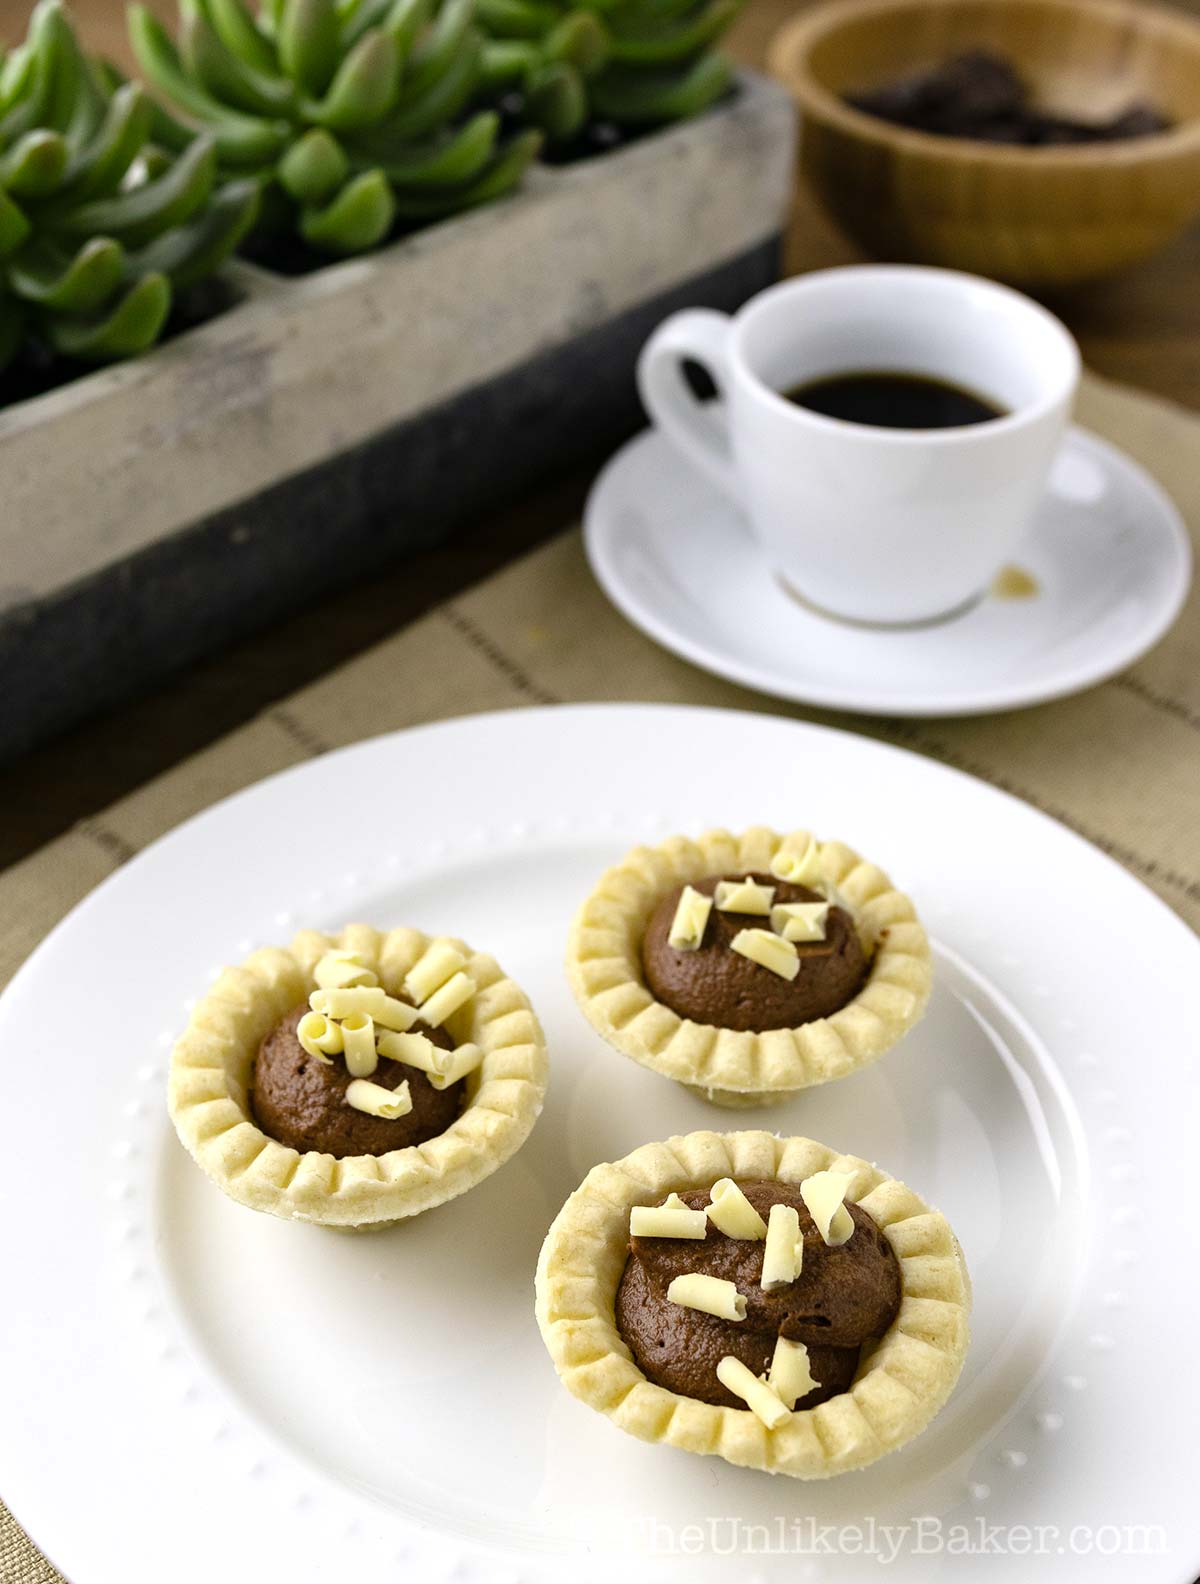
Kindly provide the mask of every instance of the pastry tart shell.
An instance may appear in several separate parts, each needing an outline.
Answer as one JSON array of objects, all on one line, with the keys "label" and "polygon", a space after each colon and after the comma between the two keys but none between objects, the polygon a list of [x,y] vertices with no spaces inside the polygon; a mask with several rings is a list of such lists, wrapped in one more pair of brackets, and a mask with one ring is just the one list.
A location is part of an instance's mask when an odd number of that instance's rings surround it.
[{"label": "pastry tart shell", "polygon": [[[821,1479],[866,1466],[901,1446],[922,1431],[950,1395],[961,1371],[969,1340],[970,1283],[961,1249],[947,1221],[904,1185],[869,1163],[803,1137],[781,1138],[761,1130],[728,1133],[698,1132],[643,1146],[616,1163],[594,1166],[554,1220],[541,1251],[536,1280],[536,1318],[556,1369],[569,1391],[631,1435],[693,1453],[721,1457],[732,1464],[802,1479]],[[898,1257],[902,1299],[896,1319],[880,1341],[866,1346],[852,1388],[813,1409],[796,1411],[775,1430],[768,1430],[752,1412],[707,1404],[652,1384],[640,1371],[615,1324],[614,1301],[628,1253],[630,1209],[658,1202],[669,1192],[708,1186],[720,1177],[773,1179],[794,1184],[826,1167],[853,1174],[847,1196],[874,1217]]]},{"label": "pastry tart shell", "polygon": [[407,972],[435,939],[407,927],[382,933],[367,925],[350,925],[335,937],[308,930],[297,935],[289,948],[260,948],[237,967],[225,968],[197,1006],[171,1056],[168,1099],[170,1115],[182,1142],[206,1174],[234,1200],[253,1209],[294,1220],[357,1230],[381,1226],[420,1214],[474,1187],[511,1157],[527,1138],[542,1108],[548,1076],[544,1037],[527,997],[490,956],[475,952],[460,940],[443,937],[465,955],[478,991],[445,1025],[456,1043],[473,1042],[483,1050],[482,1064],[467,1078],[464,1109],[446,1130],[420,1144],[378,1155],[336,1157],[319,1151],[299,1152],[267,1136],[254,1122],[248,1099],[253,1063],[262,1040],[282,1017],[309,996],[318,959],[333,947],[360,951],[389,993],[397,993]]},{"label": "pastry tart shell", "polygon": [[754,1033],[703,1025],[681,1017],[648,991],[641,966],[641,947],[648,921],[660,899],[677,885],[719,874],[765,872],[780,849],[802,849],[809,839],[807,831],[783,835],[758,826],[739,835],[713,829],[696,840],[675,836],[654,847],[639,846],[604,874],[575,917],[569,937],[566,965],[570,985],[589,1023],[616,1050],[720,1105],[742,1107],[783,1101],[794,1091],[846,1076],[880,1058],[921,1018],[933,983],[929,941],[909,898],[894,888],[885,873],[839,841],[818,844],[821,876],[853,908],[861,939],[872,956],[867,979],[857,994],[833,1015],[800,1026]]}]

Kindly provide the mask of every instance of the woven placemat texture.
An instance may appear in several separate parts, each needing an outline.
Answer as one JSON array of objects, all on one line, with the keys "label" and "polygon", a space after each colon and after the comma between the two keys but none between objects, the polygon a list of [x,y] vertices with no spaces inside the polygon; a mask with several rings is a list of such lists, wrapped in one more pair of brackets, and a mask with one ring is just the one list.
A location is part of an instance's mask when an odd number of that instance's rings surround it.
[{"label": "woven placemat texture", "polygon": [[[833,724],[903,746],[981,777],[1048,812],[1111,854],[1151,887],[1193,927],[1200,927],[1200,594],[1194,591],[1172,633],[1130,671],[1075,698],[998,716],[928,721],[852,716],[779,704],[716,679],[665,653],[625,622],[605,600],[587,569],[577,529],[516,562],[79,826],[0,876],[0,984],[6,981],[32,949],[78,900],[154,839],[217,800],[272,773],[368,736],[426,721],[490,709],[603,699],[677,702],[758,710]],[[1078,419],[1128,452],[1160,480],[1183,511],[1200,556],[1200,418],[1177,407],[1088,377],[1081,394]],[[0,1506],[0,1581],[4,1584],[44,1584],[60,1576],[36,1554],[7,1510]]]}]

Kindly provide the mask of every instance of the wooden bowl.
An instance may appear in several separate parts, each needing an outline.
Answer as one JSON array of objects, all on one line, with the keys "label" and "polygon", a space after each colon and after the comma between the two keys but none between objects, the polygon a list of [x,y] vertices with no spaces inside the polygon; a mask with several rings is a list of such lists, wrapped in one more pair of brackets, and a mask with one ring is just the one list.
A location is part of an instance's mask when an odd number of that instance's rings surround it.
[{"label": "wooden bowl", "polygon": [[[788,23],[771,44],[770,69],[789,87],[801,106],[801,167],[816,193],[846,232],[876,257],[943,264],[1023,285],[1061,285],[1113,273],[1153,253],[1200,215],[1200,22],[1167,9],[1115,0],[829,0]],[[1012,147],[909,130],[850,108],[841,96],[875,87],[977,47],[1011,58],[1040,108],[1083,117],[1103,117],[1142,99],[1171,118],[1171,130],[1142,138],[1082,146]]]}]

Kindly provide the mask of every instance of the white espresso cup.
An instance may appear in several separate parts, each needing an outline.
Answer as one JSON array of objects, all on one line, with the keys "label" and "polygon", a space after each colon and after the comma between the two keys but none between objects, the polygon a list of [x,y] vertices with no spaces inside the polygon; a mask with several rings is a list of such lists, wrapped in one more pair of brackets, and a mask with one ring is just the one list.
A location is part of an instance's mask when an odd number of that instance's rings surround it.
[{"label": "white espresso cup", "polygon": [[[950,616],[980,597],[1027,531],[1070,414],[1080,370],[1079,350],[1065,327],[1047,311],[1012,289],[966,274],[925,267],[866,265],[817,272],[783,282],[760,293],[732,317],[708,309],[684,310],[665,320],[643,349],[638,368],[639,389],[652,420],[744,513],[770,561],[795,593],[831,615],[871,624],[906,625]],[[832,375],[870,372],[930,376],[964,388],[994,403],[1002,415],[969,425],[931,429],[886,428],[823,416],[785,398],[783,392]],[[723,400],[720,406],[697,400],[683,374],[686,359],[708,370]]]}]

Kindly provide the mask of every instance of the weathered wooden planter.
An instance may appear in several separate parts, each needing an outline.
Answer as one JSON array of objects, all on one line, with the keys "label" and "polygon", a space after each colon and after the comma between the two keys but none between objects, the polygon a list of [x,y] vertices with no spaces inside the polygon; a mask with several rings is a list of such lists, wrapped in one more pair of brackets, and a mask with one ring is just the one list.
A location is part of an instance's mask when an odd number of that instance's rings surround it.
[{"label": "weathered wooden planter", "polygon": [[225,272],[237,300],[224,313],[135,362],[97,372],[0,412],[0,669],[0,757],[8,757],[167,670],[384,559],[447,535],[463,518],[617,439],[638,420],[632,373],[636,351],[659,317],[683,303],[732,307],[775,277],[793,164],[793,110],[785,92],[764,79],[745,74],[731,100],[706,115],[585,162],[534,170],[518,196],[419,233],[367,257],[290,279],[238,262]]}]

